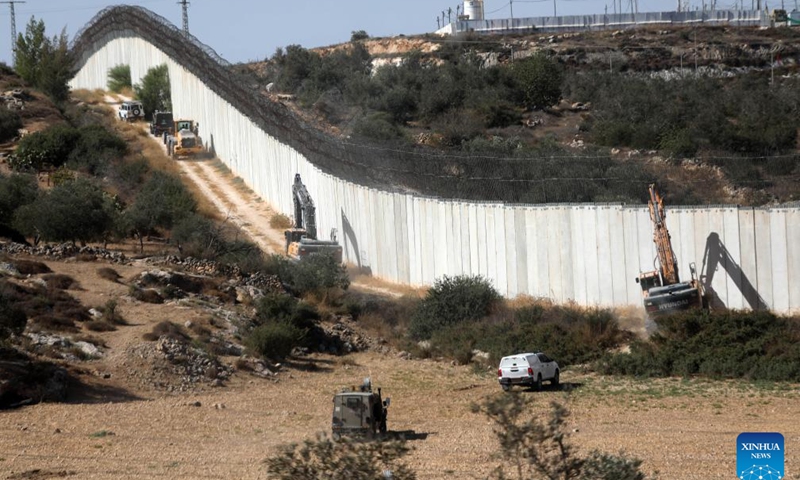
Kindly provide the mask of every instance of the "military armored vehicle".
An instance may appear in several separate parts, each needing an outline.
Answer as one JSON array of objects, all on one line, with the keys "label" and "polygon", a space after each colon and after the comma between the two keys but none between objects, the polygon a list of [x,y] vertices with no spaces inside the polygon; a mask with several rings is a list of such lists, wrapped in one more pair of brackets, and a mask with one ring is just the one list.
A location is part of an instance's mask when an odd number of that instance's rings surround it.
[{"label": "military armored vehicle", "polygon": [[370,379],[366,378],[359,388],[353,387],[343,390],[335,395],[333,401],[334,405],[332,423],[332,433],[334,438],[338,438],[343,435],[360,435],[369,438],[373,438],[380,433],[386,433],[387,429],[386,421],[388,408],[390,404],[390,399],[382,399],[380,387],[377,389],[377,393],[373,392]]}]

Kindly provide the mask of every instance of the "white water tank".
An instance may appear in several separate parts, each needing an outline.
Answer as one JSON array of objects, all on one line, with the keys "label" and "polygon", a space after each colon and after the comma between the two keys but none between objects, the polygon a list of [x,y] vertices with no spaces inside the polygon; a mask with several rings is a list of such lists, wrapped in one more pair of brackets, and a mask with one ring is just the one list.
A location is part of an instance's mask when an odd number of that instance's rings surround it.
[{"label": "white water tank", "polygon": [[470,20],[484,20],[484,4],[483,0],[465,0],[463,9],[465,18],[466,16]]}]

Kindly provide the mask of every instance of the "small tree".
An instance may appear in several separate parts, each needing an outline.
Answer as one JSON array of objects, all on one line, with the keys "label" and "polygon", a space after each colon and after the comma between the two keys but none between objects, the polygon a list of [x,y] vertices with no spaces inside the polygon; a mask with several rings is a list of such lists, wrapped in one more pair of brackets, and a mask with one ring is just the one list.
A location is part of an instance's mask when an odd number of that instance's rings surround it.
[{"label": "small tree", "polygon": [[47,167],[59,167],[65,163],[80,137],[79,132],[71,126],[63,124],[58,124],[41,131],[27,135],[21,139],[15,152],[9,156],[8,163],[11,168],[22,171],[31,170],[39,171]]},{"label": "small tree", "polygon": [[351,42],[355,42],[365,40],[370,38],[369,34],[364,30],[359,30],[357,31],[352,31],[351,36]]},{"label": "small tree", "polygon": [[0,142],[4,142],[14,138],[19,134],[19,130],[24,126],[19,115],[15,112],[4,107],[0,107]]},{"label": "small tree", "polygon": [[[552,410],[549,418],[543,422],[530,415],[532,401],[517,393],[508,393],[488,399],[481,405],[473,405],[473,411],[485,414],[495,425],[495,433],[499,441],[501,464],[494,471],[494,477],[500,479],[535,480],[539,479],[560,480],[643,480],[647,478],[640,470],[641,460],[594,451],[586,457],[581,457],[576,449],[568,443],[568,434],[564,432],[568,410],[556,402],[551,403]],[[506,469],[511,470],[511,475],[507,476]]]},{"label": "small tree", "polygon": [[40,196],[33,202],[17,209],[14,222],[16,228],[30,236],[37,236],[48,241],[79,241],[84,242],[104,239],[114,224],[117,214],[113,199],[92,182],[85,179],[78,179],[57,186],[47,193]]},{"label": "small tree", "polygon": [[13,174],[7,177],[0,174],[0,224],[10,226],[12,223],[16,210],[22,206],[33,202],[36,198],[38,194],[38,187],[34,176],[28,175]]},{"label": "small tree", "polygon": [[415,312],[408,331],[412,337],[419,340],[430,338],[432,333],[442,328],[463,322],[480,319],[489,314],[492,308],[500,298],[499,293],[495,290],[490,281],[480,276],[459,275],[454,277],[444,276],[436,281],[420,304]]},{"label": "small tree", "polygon": [[153,231],[157,228],[169,229],[179,222],[196,211],[196,201],[178,177],[155,171],[142,187],[133,204],[124,212],[124,223],[140,237]]},{"label": "small tree", "polygon": [[121,158],[127,151],[127,143],[120,137],[102,125],[87,125],[78,130],[79,135],[71,152],[68,157],[68,166],[74,169],[84,171],[92,175],[96,175],[101,172],[114,160]]},{"label": "small tree", "polygon": [[120,64],[109,69],[108,76],[108,81],[107,85],[109,90],[116,93],[120,93],[123,89],[132,88],[132,84],[130,66]]},{"label": "small tree", "polygon": [[390,478],[397,480],[412,480],[416,478],[416,472],[398,461],[411,450],[404,441],[360,442],[345,437],[335,441],[321,434],[314,440],[306,440],[302,445],[292,444],[281,447],[280,453],[266,460],[268,477],[280,480],[294,480],[300,478],[306,480],[379,480]]},{"label": "small tree", "polygon": [[563,80],[563,73],[561,67],[553,60],[542,54],[537,54],[513,64],[512,73],[521,95],[521,101],[526,108],[535,109],[546,108],[558,102],[561,96],[561,87]]},{"label": "small tree", "polygon": [[17,72],[25,81],[41,90],[58,103],[67,100],[69,93],[68,81],[71,77],[72,60],[68,44],[68,37],[64,29],[60,35],[55,36],[51,39],[45,35],[45,23],[41,19],[37,22],[33,16],[27,25],[25,34],[20,33],[16,41],[15,56],[15,67]]},{"label": "small tree", "polygon": [[146,117],[150,118],[153,112],[157,110],[162,111],[171,111],[171,95],[169,73],[166,63],[156,67],[150,68],[147,73],[142,79],[140,84],[137,84],[133,87],[137,97],[142,103],[144,108]]}]

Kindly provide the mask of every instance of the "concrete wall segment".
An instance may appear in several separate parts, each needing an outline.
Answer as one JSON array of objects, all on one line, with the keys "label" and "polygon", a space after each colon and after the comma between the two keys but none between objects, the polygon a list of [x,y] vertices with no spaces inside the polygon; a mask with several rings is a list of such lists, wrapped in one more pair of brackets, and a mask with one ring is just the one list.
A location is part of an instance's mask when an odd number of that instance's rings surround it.
[{"label": "concrete wall segment", "polygon": [[[640,271],[652,269],[655,252],[647,207],[596,205],[510,205],[437,199],[375,189],[326,172],[313,162],[318,156],[294,147],[291,121],[282,128],[280,108],[271,113],[277,124],[265,130],[263,121],[233,107],[235,93],[224,93],[221,86],[203,78],[199,67],[186,58],[175,59],[164,49],[151,42],[168,40],[156,32],[147,38],[131,30],[108,32],[83,45],[79,67],[71,83],[73,88],[105,88],[108,69],[119,64],[130,64],[135,82],[151,67],[166,63],[170,72],[175,114],[199,120],[202,137],[213,144],[218,156],[258,194],[282,213],[292,214],[291,183],[294,173],[299,172],[317,203],[320,237],[327,238],[331,228],[337,228],[348,261],[370,269],[374,275],[411,284],[432,284],[438,276],[465,273],[485,275],[505,295],[523,293],[562,301],[575,300],[588,305],[639,305],[640,290],[633,280]],[[713,270],[702,271],[723,304],[734,307],[753,308],[753,297],[779,312],[787,312],[800,307],[800,209],[738,209],[731,206],[668,210],[668,220],[683,279],[688,279],[688,263],[694,261],[701,270],[703,253],[716,244],[716,260],[706,258],[706,267],[716,262]],[[347,156],[336,154],[346,164]]]}]

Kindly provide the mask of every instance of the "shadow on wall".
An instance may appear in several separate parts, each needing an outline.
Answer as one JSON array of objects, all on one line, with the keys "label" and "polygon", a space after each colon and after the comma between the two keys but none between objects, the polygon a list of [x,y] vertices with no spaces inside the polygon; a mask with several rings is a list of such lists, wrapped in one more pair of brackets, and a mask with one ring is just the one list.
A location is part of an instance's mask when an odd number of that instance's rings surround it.
[{"label": "shadow on wall", "polygon": [[341,211],[342,224],[343,228],[344,246],[345,252],[347,249],[348,241],[355,255],[356,266],[363,271],[361,272],[367,275],[372,275],[371,268],[368,266],[364,266],[362,260],[357,237],[343,209]]},{"label": "shadow on wall", "polygon": [[214,135],[210,133],[210,139],[206,146],[207,151],[209,155],[213,158],[216,157],[216,152],[214,140]]},{"label": "shadow on wall", "polygon": [[728,276],[732,279],[751,309],[756,310],[767,310],[768,306],[764,300],[733,258],[730,253],[720,239],[718,233],[712,232],[707,239],[701,272],[700,280],[706,292],[711,307],[723,308],[727,307],[712,287],[713,278],[720,265],[726,270]]}]

